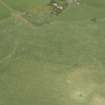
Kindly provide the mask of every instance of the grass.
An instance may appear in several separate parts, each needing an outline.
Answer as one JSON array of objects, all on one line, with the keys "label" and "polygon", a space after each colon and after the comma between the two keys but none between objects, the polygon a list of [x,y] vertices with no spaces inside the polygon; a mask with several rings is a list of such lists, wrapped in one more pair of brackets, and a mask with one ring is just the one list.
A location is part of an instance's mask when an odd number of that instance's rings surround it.
[{"label": "grass", "polygon": [[[23,0],[16,1],[12,0],[3,0],[9,8],[13,10],[8,10],[1,2],[0,5],[0,38],[0,104],[3,105],[71,105],[96,105],[105,103],[105,92],[104,90],[105,86],[104,81],[105,83],[105,58],[104,60],[105,54],[105,17],[104,8],[105,3],[104,0],[97,1],[95,0],[87,1],[89,0],[81,0],[81,3],[79,7],[72,7],[74,6],[68,7],[61,15],[57,16],[50,17],[48,12],[46,16],[42,11],[43,18],[38,14],[36,15],[31,13],[30,11],[33,6],[37,4],[44,5],[49,1],[47,0],[44,1],[42,0],[37,1],[33,0],[29,1]],[[29,19],[26,14],[25,17],[22,13],[26,12],[29,11],[29,15],[33,15]],[[41,25],[36,24],[41,18],[40,24]],[[92,18],[96,18],[96,21],[91,21]],[[36,18],[39,15],[39,16],[40,18]]]},{"label": "grass", "polygon": [[0,2],[0,20],[6,18],[4,17],[9,17],[10,15],[10,14],[8,10],[9,9],[6,9]]}]

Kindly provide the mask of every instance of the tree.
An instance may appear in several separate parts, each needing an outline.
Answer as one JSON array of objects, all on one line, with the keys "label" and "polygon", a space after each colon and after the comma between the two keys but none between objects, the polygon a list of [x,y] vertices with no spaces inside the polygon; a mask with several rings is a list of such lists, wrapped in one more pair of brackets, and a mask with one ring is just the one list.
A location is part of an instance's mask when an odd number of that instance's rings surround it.
[{"label": "tree", "polygon": [[58,15],[58,14],[62,13],[62,12],[68,5],[67,1],[65,0],[50,0],[49,4],[48,5],[52,7],[51,13]]}]

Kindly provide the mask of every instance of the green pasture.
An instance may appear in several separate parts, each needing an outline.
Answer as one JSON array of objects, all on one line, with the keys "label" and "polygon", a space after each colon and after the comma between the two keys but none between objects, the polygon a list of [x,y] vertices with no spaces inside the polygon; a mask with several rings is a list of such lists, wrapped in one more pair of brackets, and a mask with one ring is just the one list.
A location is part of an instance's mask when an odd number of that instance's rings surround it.
[{"label": "green pasture", "polygon": [[9,17],[10,15],[9,10],[8,12],[8,8],[7,10],[1,3],[0,5],[0,21],[3,19],[5,19],[5,17]]},{"label": "green pasture", "polygon": [[43,8],[50,0],[0,0],[0,105],[105,105],[105,10],[105,0],[81,0],[79,6],[75,6],[75,4],[69,4],[67,8],[59,15],[54,15],[50,14],[50,11],[43,11],[42,8],[40,12],[34,13],[32,9],[35,9],[38,5]]}]

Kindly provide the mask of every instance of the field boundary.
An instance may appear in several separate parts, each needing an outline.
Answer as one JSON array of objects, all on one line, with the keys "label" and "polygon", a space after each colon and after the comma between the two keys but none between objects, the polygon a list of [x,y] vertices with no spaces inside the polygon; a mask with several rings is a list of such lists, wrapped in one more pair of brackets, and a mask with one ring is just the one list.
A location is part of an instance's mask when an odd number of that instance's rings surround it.
[{"label": "field boundary", "polygon": [[[10,11],[11,15],[11,16],[16,17],[14,18],[18,20],[23,22],[29,26],[31,26],[33,29],[34,25],[32,23],[21,15],[21,12],[18,11],[9,6],[2,0],[0,0],[0,3],[6,8]],[[20,19],[18,19],[18,18],[19,18]]]}]

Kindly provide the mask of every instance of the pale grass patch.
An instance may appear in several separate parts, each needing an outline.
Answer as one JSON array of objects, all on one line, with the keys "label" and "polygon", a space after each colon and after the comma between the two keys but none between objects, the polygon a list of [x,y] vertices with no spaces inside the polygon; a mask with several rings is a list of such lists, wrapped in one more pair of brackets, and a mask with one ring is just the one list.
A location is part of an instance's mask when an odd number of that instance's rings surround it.
[{"label": "pale grass patch", "polygon": [[104,97],[100,95],[97,94],[93,96],[89,105],[105,105],[105,97]]},{"label": "pale grass patch", "polygon": [[90,66],[77,66],[79,67],[74,67],[72,71],[71,73],[70,71],[70,75],[68,72],[66,77],[65,81],[66,79],[66,83],[65,94],[64,92],[66,99],[66,100],[68,104],[66,105],[69,105],[71,99],[73,103],[87,103],[90,99],[90,98],[93,94],[97,88],[98,84],[92,79],[95,74],[94,75],[95,67],[93,66],[88,67]]}]

